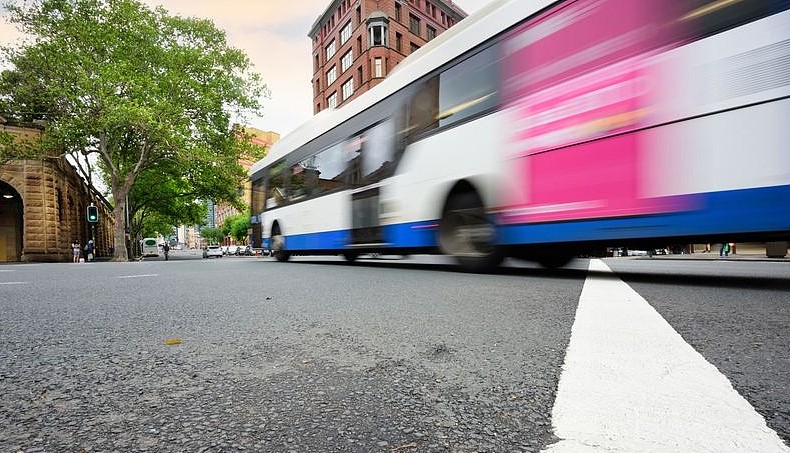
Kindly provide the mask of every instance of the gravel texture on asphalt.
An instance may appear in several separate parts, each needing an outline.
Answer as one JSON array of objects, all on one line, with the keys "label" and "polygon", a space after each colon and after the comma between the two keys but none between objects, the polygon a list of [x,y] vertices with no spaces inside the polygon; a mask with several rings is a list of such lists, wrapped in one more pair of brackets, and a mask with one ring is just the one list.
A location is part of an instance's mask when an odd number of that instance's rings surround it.
[{"label": "gravel texture on asphalt", "polygon": [[[336,291],[330,300],[307,289],[282,288],[251,298],[246,295],[226,298],[222,303],[209,302],[192,286],[177,290],[164,302],[143,292],[117,302],[111,292],[132,290],[116,286],[103,295],[51,303],[31,289],[18,288],[19,293],[0,300],[4,316],[0,323],[0,452],[214,452],[218,451],[331,452],[537,452],[554,441],[550,415],[580,285],[576,279],[535,287],[544,294],[539,305],[522,296],[526,283],[522,277],[422,273],[408,285],[415,293],[398,294],[402,306],[366,295]],[[313,281],[318,287],[342,280],[348,268],[318,268],[328,281]],[[381,278],[375,270],[357,269],[355,286]],[[167,345],[164,340],[178,336],[182,343]],[[473,300],[485,294],[485,305]]]}]

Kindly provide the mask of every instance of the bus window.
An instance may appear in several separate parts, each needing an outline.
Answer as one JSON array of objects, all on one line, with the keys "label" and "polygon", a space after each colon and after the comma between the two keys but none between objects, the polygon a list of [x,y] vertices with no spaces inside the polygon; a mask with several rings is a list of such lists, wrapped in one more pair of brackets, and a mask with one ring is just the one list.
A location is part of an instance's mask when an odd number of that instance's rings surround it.
[{"label": "bus window", "polygon": [[310,190],[309,188],[304,165],[301,162],[291,167],[289,194],[288,201],[298,201],[304,198],[310,194]]},{"label": "bus window", "polygon": [[440,127],[449,125],[496,106],[497,100],[497,87],[499,83],[497,46],[492,46],[444,71],[440,76],[439,106],[440,110],[438,116]]},{"label": "bus window", "polygon": [[267,195],[266,208],[270,209],[281,205],[285,202],[287,194],[286,179],[286,175],[284,171],[284,162],[281,161],[269,169],[269,175],[267,187],[268,192]]},{"label": "bus window", "polygon": [[395,152],[395,135],[394,120],[388,120],[370,129],[364,133],[364,138],[362,142],[362,176],[365,184],[377,182],[393,174],[394,170]]},{"label": "bus window", "polygon": [[417,136],[423,133],[434,129],[438,127],[439,101],[439,76],[430,79],[422,84],[411,100],[409,107],[409,116],[407,128],[408,138],[408,142],[413,142]]},{"label": "bus window", "polygon": [[790,0],[740,0],[736,2],[728,2],[709,0],[684,0],[677,3],[676,7],[682,8],[678,24],[681,28],[682,38],[691,39],[696,39],[711,35],[767,16],[781,11],[790,8]]},{"label": "bus window", "polygon": [[343,152],[341,144],[336,144],[320,152],[312,158],[312,163],[311,167],[317,180],[316,189],[317,193],[323,193],[344,187],[344,175],[346,163],[343,159]]},{"label": "bus window", "polygon": [[265,193],[265,183],[264,179],[258,179],[253,181],[252,181],[251,204],[251,211],[252,215],[256,215],[261,213],[264,209]]}]

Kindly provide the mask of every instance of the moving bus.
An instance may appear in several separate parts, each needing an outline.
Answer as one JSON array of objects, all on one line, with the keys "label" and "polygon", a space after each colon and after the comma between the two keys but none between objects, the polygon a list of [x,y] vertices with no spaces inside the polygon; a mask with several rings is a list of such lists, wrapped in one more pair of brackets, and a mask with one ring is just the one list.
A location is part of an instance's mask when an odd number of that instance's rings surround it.
[{"label": "moving bus", "polygon": [[141,253],[143,257],[155,256],[159,256],[159,251],[157,242],[156,238],[145,238],[141,240]]},{"label": "moving bus", "polygon": [[381,83],[339,109],[323,111],[274,145],[267,156],[252,167],[254,240],[283,262],[295,254],[341,254],[351,261],[363,253],[443,253],[454,256],[463,268],[478,271],[496,266],[505,255],[535,260],[547,266],[561,266],[578,254],[608,246],[646,247],[650,244],[788,239],[790,230],[790,0],[593,0],[553,1],[495,0],[410,55]]}]

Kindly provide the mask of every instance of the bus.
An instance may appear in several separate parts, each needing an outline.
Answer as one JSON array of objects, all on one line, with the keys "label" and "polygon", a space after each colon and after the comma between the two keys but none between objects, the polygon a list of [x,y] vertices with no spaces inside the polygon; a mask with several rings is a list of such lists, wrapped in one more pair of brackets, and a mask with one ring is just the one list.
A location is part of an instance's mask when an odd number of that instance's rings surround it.
[{"label": "bus", "polygon": [[450,255],[466,270],[481,271],[497,267],[505,256],[530,259],[549,267],[562,266],[575,256],[611,246],[647,248],[654,244],[786,240],[790,235],[790,126],[790,0],[579,0],[553,1],[495,0],[410,55],[378,85],[337,109],[324,110],[273,145],[268,154],[251,167],[253,242],[283,262],[293,255],[336,254],[352,261],[365,253],[394,254],[439,253]]},{"label": "bus", "polygon": [[140,241],[141,245],[141,255],[144,257],[159,257],[159,251],[158,244],[156,238],[145,238]]}]

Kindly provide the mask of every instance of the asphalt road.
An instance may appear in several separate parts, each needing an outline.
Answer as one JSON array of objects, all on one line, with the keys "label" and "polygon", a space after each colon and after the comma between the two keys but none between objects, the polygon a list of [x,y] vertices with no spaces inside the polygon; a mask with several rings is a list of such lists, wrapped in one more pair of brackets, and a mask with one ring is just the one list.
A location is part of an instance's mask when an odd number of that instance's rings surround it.
[{"label": "asphalt road", "polygon": [[[0,451],[41,451],[543,451],[567,437],[553,414],[561,380],[571,373],[569,344],[578,342],[577,310],[593,275],[612,281],[609,273],[588,271],[588,260],[577,260],[569,268],[553,272],[517,262],[494,276],[458,273],[442,258],[378,259],[347,266],[341,259],[298,258],[292,263],[277,263],[267,258],[233,257],[205,260],[186,251],[173,253],[170,260],[152,259],[131,263],[0,265]],[[787,442],[790,437],[790,335],[790,265],[783,263],[676,262],[622,258],[604,260],[613,273],[641,296],[747,400],[769,432]],[[595,406],[612,413],[605,402]]]}]

